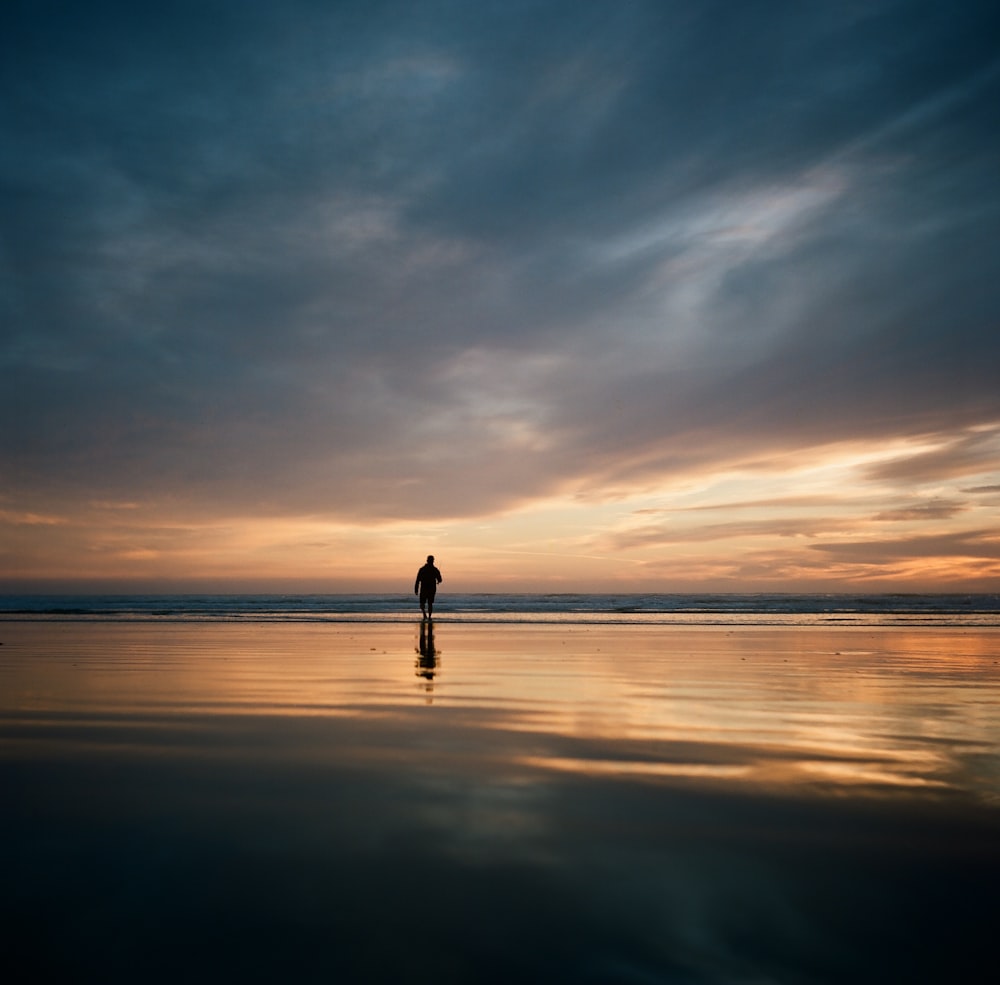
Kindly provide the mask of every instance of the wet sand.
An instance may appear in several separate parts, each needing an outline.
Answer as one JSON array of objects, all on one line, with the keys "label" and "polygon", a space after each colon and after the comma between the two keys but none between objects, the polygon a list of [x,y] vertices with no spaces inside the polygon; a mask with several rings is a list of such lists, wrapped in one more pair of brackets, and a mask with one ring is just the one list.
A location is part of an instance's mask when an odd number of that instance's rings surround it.
[{"label": "wet sand", "polygon": [[1000,864],[1000,630],[471,625],[439,620],[429,634],[423,624],[0,623],[0,846],[5,874],[0,925],[5,955],[43,975],[74,981],[715,982],[856,982],[974,980],[992,955]]}]

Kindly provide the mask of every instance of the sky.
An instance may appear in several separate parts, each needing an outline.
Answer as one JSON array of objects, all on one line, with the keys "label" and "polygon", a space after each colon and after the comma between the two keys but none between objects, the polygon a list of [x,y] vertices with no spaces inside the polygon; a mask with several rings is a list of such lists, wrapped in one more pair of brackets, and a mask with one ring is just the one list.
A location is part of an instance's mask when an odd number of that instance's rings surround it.
[{"label": "sky", "polygon": [[1000,9],[992,2],[674,2],[670,0],[180,1],[158,4],[13,1],[5,7],[0,59],[0,590],[410,591],[416,567],[433,552],[451,591],[1000,591]]}]

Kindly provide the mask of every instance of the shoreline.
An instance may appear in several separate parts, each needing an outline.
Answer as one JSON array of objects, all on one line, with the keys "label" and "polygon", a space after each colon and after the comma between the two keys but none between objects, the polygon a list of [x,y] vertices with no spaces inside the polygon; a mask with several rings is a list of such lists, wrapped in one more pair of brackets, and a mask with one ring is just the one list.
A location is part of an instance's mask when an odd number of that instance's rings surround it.
[{"label": "shoreline", "polygon": [[[755,613],[752,617],[744,614],[639,613],[625,616],[602,613],[572,614],[523,613],[457,614],[444,613],[430,620],[436,625],[496,627],[571,626],[654,629],[808,629],[833,632],[843,629],[871,629],[1000,631],[1000,617],[992,613],[977,614],[977,619],[965,614],[859,614],[855,616],[829,616],[821,614]],[[425,621],[409,613],[341,613],[330,615],[226,615],[128,614],[116,615],[76,612],[0,612],[0,626],[11,624],[147,625],[322,626],[398,626]]]}]

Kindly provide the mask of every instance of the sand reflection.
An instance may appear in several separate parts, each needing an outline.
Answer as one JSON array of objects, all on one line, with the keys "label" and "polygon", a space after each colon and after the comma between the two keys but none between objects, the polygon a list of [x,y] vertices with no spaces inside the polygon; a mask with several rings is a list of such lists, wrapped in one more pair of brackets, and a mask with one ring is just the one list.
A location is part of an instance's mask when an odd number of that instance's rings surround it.
[{"label": "sand reflection", "polygon": [[[632,627],[479,627],[422,622],[413,626],[299,626],[10,624],[5,626],[3,711],[8,719],[39,725],[84,719],[110,732],[147,719],[174,728],[192,716],[262,716],[377,717],[384,729],[416,706],[404,672],[408,649],[422,705],[433,703],[438,718],[420,722],[422,730],[463,729],[494,736],[503,732],[512,758],[525,742],[535,742],[532,767],[628,775],[710,777],[774,785],[825,786],[953,788],[992,797],[996,790],[982,787],[983,766],[1000,748],[1000,675],[993,654],[997,636],[982,632],[758,629],[724,630]],[[447,678],[442,676],[442,636],[451,653]]]},{"label": "sand reflection", "polygon": [[[985,906],[1000,875],[1000,694],[995,633],[548,626],[464,626],[441,621],[433,625],[305,626],[4,624],[0,656],[0,840],[7,878],[0,912],[9,959],[65,981],[337,980],[390,982],[781,981],[809,983],[966,980],[993,954],[993,913]],[[434,915],[434,933],[413,949],[414,913]]]}]

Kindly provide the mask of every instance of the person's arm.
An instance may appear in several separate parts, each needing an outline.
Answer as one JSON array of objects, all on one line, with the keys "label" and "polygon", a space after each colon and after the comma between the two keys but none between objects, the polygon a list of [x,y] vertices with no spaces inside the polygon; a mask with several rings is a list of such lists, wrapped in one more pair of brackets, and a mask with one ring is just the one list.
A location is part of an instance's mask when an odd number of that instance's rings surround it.
[{"label": "person's arm", "polygon": [[442,576],[439,570],[435,568],[436,583],[440,584],[443,580]]},{"label": "person's arm", "polygon": [[415,581],[414,588],[414,594],[419,594],[420,578],[420,572],[418,571]]}]

